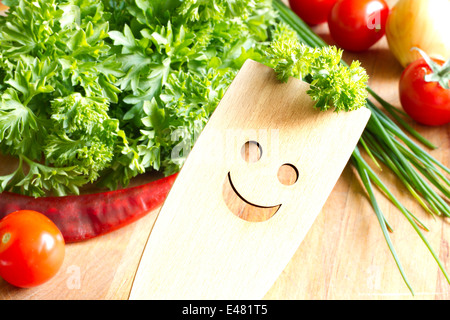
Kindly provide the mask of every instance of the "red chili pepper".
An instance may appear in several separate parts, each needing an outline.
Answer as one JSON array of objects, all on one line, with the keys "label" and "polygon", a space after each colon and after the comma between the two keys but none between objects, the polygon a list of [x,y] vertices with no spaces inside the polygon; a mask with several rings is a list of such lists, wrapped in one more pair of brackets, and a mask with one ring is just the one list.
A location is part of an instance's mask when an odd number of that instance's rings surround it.
[{"label": "red chili pepper", "polygon": [[115,230],[137,220],[158,207],[163,203],[176,178],[176,174],[139,186],[107,192],[72,196],[56,197],[45,197],[37,198],[6,192],[0,193],[0,219],[12,212],[19,210],[32,210],[37,211],[47,216],[57,225],[64,237],[66,243],[86,240]]}]

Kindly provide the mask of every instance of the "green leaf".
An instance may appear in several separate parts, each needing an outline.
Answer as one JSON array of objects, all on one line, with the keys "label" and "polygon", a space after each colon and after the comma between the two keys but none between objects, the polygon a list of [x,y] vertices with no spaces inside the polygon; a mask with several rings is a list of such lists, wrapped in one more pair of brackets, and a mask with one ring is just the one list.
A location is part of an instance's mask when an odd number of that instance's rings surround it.
[{"label": "green leaf", "polygon": [[67,5],[61,5],[59,6],[63,11],[64,12],[62,17],[59,21],[62,30],[66,29],[70,29],[80,25],[81,23],[81,10],[79,6],[70,4],[65,4]]},{"label": "green leaf", "polygon": [[14,155],[27,154],[32,158],[36,159],[40,157],[42,150],[39,148],[46,133],[45,127],[40,119],[26,106],[21,103],[16,90],[12,89],[8,89],[1,95],[0,108],[0,148],[5,153]]},{"label": "green leaf", "polygon": [[109,34],[110,38],[114,41],[114,45],[118,46],[122,46],[128,49],[129,51],[129,48],[134,48],[136,45],[136,41],[134,36],[129,26],[126,24],[124,28],[123,32],[117,31],[110,31]]}]

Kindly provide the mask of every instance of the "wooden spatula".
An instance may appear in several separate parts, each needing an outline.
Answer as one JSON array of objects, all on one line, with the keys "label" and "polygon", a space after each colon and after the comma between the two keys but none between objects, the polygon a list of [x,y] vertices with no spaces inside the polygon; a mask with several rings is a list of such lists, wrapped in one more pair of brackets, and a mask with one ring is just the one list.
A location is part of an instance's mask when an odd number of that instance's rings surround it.
[{"label": "wooden spatula", "polygon": [[[365,108],[350,112],[322,112],[313,108],[313,102],[307,94],[308,84],[296,79],[290,79],[288,83],[279,83],[273,70],[249,59],[244,65],[227,91],[190,153],[159,214],[145,248],[130,293],[129,299],[261,299],[269,289],[290,260],[317,216],[347,163],[370,116],[370,111]],[[293,177],[288,181],[280,180],[278,172],[284,169],[291,170]],[[241,207],[228,204],[230,191],[245,205]]]}]

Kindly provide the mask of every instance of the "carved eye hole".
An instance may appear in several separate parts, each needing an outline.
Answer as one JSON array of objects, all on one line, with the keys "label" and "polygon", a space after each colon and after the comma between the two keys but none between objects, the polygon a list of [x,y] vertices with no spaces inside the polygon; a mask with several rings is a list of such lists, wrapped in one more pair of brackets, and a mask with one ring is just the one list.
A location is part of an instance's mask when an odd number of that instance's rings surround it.
[{"label": "carved eye hole", "polygon": [[297,182],[299,174],[297,169],[294,165],[290,164],[284,164],[279,168],[277,176],[281,184],[289,186],[294,184]]},{"label": "carved eye hole", "polygon": [[241,155],[243,159],[247,162],[251,163],[256,162],[261,158],[262,154],[262,148],[260,144],[258,142],[254,141],[248,141],[242,146],[241,151]]}]

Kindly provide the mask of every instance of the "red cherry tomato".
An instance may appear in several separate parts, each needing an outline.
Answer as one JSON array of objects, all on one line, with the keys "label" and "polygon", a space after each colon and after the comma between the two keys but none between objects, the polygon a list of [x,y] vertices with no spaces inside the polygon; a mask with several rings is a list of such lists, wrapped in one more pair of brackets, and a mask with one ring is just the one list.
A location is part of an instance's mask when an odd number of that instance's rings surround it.
[{"label": "red cherry tomato", "polygon": [[311,26],[320,24],[326,22],[330,11],[332,7],[336,2],[338,0],[289,0],[289,4],[292,11],[296,13],[301,19]]},{"label": "red cherry tomato", "polygon": [[57,273],[62,264],[65,253],[65,243],[62,235],[60,231],[53,222],[44,215],[34,211],[26,210],[22,210],[11,213],[0,220],[0,276],[6,281],[15,286],[25,288],[37,286],[47,281]]},{"label": "red cherry tomato", "polygon": [[389,12],[389,8],[384,0],[339,0],[333,7],[330,12],[328,19],[328,24],[331,37],[336,43],[340,47],[345,50],[357,52],[367,50],[385,35],[385,27]]},{"label": "red cherry tomato", "polygon": [[[424,79],[425,75],[431,73],[431,68],[425,59],[420,59],[413,62],[407,66],[400,77],[399,86],[399,95],[402,106],[406,113],[413,119],[419,123],[431,126],[438,126],[450,123],[450,89],[445,89],[437,82],[432,81],[428,82]],[[445,62],[438,60],[433,60],[438,64],[442,66]]]}]

